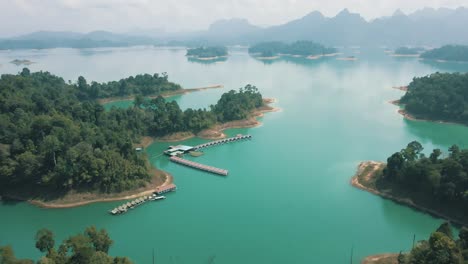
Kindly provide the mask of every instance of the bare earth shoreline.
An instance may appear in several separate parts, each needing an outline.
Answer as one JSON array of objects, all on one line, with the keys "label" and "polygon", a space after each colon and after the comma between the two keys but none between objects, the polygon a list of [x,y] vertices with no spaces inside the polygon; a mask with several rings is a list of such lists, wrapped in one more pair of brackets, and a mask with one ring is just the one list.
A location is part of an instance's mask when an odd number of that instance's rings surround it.
[{"label": "bare earth shoreline", "polygon": [[432,209],[426,207],[416,203],[411,199],[407,197],[399,197],[392,194],[388,191],[384,190],[383,191],[373,188],[366,184],[370,181],[375,180],[377,172],[381,171],[385,167],[385,163],[376,161],[364,161],[359,164],[356,174],[352,178],[350,182],[352,186],[379,196],[385,199],[388,199],[400,204],[405,205],[422,212],[431,215],[435,217],[444,219],[460,226],[464,225],[463,221],[451,217]]},{"label": "bare earth shoreline", "polygon": [[272,107],[268,104],[276,103],[278,101],[274,98],[264,98],[263,100],[265,105],[253,111],[250,117],[246,118],[246,119],[227,122],[222,124],[217,124],[213,127],[204,130],[200,132],[196,135],[190,132],[179,132],[175,133],[162,137],[156,139],[156,141],[161,142],[174,142],[186,140],[194,137],[198,137],[203,139],[216,140],[221,139],[227,137],[223,132],[224,130],[236,128],[248,128],[257,127],[263,124],[256,118],[262,117],[264,113],[271,112],[275,112],[281,110],[280,108]]},{"label": "bare earth shoreline", "polygon": [[[412,208],[435,217],[444,219],[454,224],[462,226],[463,222],[457,219],[455,219],[437,211],[426,207],[416,203],[411,199],[407,197],[401,197],[391,194],[389,190],[379,190],[370,186],[369,182],[373,181],[378,173],[387,165],[385,163],[376,161],[364,161],[359,164],[357,170],[356,174],[352,177],[350,182],[352,186],[379,196],[385,199],[391,200],[395,202]],[[372,255],[365,258],[361,263],[364,264],[397,264],[398,253],[387,253],[385,254]]]},{"label": "bare earth shoreline", "polygon": [[[431,122],[443,124],[447,124],[460,125],[466,126],[466,124],[454,122],[439,120],[427,119],[415,117],[415,116],[409,113],[404,109],[401,108],[396,111],[407,120],[416,121]],[[399,87],[393,87],[391,88],[399,90],[404,92],[408,91],[408,86],[401,86]],[[395,100],[388,101],[388,102],[399,107],[402,106],[399,99]]]},{"label": "bare earth shoreline", "polygon": [[[157,187],[163,186],[173,182],[173,177],[169,173],[155,168],[151,168],[151,173],[153,176],[151,182],[144,187],[115,194],[105,194],[93,192],[87,193],[83,193],[71,192],[58,199],[47,201],[36,199],[29,199],[17,194],[8,194],[4,196],[15,200],[26,201],[31,204],[44,208],[55,209],[76,207],[99,202],[108,202],[132,199],[152,194]],[[269,104],[277,102],[277,100],[272,98],[264,99],[265,105],[253,111],[249,118],[242,120],[233,121],[222,124],[218,124],[211,128],[202,131],[195,136],[205,139],[220,139],[227,136],[221,131],[233,128],[244,128],[255,127],[262,124],[256,119],[265,113],[279,111],[280,109],[269,106]],[[139,147],[146,148],[155,141],[162,142],[173,142],[180,141],[195,137],[194,133],[186,132],[180,132],[160,138],[143,137],[140,143],[134,146]],[[183,90],[198,91],[206,89],[219,88],[223,86],[214,86],[209,87],[190,89]]]}]

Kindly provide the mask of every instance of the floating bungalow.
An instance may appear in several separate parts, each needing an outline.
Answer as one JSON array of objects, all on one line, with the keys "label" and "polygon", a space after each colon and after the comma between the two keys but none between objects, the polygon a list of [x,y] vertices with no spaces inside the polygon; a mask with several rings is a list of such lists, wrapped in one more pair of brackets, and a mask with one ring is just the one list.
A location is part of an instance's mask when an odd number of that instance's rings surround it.
[{"label": "floating bungalow", "polygon": [[[115,215],[121,214],[126,212],[130,209],[133,209],[138,206],[148,201],[153,201],[165,199],[165,196],[160,196],[159,194],[155,193],[149,196],[144,196],[136,199],[130,202],[128,202],[109,211],[110,214]],[[163,193],[170,191],[171,190],[167,190],[164,192],[160,192]],[[174,184],[174,188],[175,190],[175,186]]]},{"label": "floating bungalow", "polygon": [[176,185],[172,183],[164,186],[157,187],[156,191],[154,192],[158,195],[160,195],[168,192],[175,191],[176,189]]},{"label": "floating bungalow", "polygon": [[176,156],[184,154],[194,150],[194,147],[190,146],[182,145],[178,145],[176,146],[169,146],[168,149],[163,153],[165,154],[172,157],[172,156]]}]

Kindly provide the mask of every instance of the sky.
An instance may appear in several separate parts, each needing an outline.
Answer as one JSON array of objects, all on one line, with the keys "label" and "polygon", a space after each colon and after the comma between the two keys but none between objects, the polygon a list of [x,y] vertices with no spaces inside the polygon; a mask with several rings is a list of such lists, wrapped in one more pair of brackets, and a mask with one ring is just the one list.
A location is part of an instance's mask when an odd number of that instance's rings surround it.
[{"label": "sky", "polygon": [[244,18],[255,25],[265,26],[281,24],[291,20],[299,18],[313,11],[321,11],[325,16],[332,17],[345,8],[355,13],[360,13],[365,19],[369,20],[382,16],[389,16],[398,8],[407,14],[426,7],[438,8],[443,7],[454,8],[462,6],[468,7],[468,0],[0,0],[0,37],[10,37],[40,30],[87,32],[95,30],[106,30],[116,32],[126,32],[138,29],[162,29],[170,32],[200,30],[207,29],[211,23],[219,19]]}]

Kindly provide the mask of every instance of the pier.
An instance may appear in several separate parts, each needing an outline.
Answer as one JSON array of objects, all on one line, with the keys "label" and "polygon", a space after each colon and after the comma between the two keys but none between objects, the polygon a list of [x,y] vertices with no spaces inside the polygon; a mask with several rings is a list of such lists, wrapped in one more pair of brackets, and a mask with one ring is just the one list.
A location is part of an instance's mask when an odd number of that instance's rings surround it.
[{"label": "pier", "polygon": [[222,144],[238,141],[241,140],[250,139],[253,137],[250,135],[237,135],[237,136],[229,138],[218,140],[213,141],[195,146],[194,145],[193,150],[198,150],[209,147]]},{"label": "pier", "polygon": [[171,161],[177,163],[190,167],[201,170],[220,175],[225,176],[229,175],[228,174],[228,170],[226,170],[198,163],[184,159],[177,157],[174,156],[170,158]]}]

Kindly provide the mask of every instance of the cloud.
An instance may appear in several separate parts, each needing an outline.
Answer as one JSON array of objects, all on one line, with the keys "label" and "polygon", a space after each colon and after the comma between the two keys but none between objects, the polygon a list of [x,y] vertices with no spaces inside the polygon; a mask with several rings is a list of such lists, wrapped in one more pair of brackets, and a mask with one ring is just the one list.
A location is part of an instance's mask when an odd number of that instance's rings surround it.
[{"label": "cloud", "polygon": [[225,18],[247,18],[252,24],[263,25],[270,25],[279,24],[303,16],[312,11],[317,10],[328,16],[333,16],[346,7],[351,11],[359,13],[368,20],[381,16],[390,15],[399,8],[408,13],[424,7],[449,7],[453,8],[468,5],[468,0],[337,0],[199,0],[57,0],[6,0],[0,2],[0,36],[10,36],[38,30],[59,30],[90,31],[99,29],[123,32],[133,28],[164,28],[170,31],[206,29],[214,20]]}]

